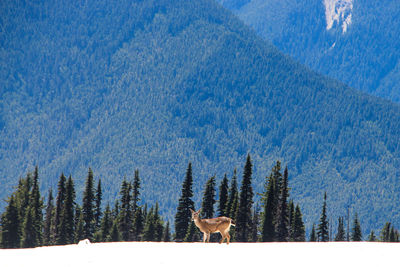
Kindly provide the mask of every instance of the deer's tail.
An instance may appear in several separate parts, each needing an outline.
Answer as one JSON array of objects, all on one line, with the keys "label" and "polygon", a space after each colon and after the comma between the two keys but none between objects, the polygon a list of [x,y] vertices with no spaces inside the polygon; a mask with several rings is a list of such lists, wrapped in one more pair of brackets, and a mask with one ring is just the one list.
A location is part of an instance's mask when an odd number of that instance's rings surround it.
[{"label": "deer's tail", "polygon": [[231,225],[232,226],[236,226],[234,220],[232,218],[230,223]]}]

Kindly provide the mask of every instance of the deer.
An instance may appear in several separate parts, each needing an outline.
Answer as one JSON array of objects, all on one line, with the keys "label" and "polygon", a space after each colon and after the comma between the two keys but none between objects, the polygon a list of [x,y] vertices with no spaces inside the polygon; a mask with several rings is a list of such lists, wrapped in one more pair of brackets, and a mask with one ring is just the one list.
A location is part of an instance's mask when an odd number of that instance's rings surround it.
[{"label": "deer", "polygon": [[222,244],[226,238],[227,242],[227,245],[229,245],[230,239],[229,231],[231,226],[235,226],[235,225],[232,219],[227,217],[221,217],[206,219],[201,219],[200,216],[201,208],[197,212],[190,209],[192,216],[192,220],[199,229],[203,234],[203,243],[209,242],[210,237],[211,233],[219,232],[221,234],[222,238],[219,243]]}]

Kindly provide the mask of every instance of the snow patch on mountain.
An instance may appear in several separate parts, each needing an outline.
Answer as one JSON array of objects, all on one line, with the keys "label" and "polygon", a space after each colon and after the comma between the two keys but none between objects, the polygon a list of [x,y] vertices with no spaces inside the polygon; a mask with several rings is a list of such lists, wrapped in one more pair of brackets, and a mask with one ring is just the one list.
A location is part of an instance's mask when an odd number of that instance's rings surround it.
[{"label": "snow patch on mountain", "polygon": [[345,33],[352,21],[353,0],[323,0],[325,8],[326,24],[327,24],[326,29],[329,30],[335,27],[341,26],[343,34]]}]

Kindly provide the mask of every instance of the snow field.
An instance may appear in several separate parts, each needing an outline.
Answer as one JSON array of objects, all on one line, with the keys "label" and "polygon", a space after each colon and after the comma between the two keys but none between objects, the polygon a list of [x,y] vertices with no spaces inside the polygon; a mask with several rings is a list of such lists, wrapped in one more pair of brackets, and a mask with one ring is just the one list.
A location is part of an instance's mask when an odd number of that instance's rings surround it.
[{"label": "snow field", "polygon": [[238,266],[244,267],[257,266],[382,266],[397,266],[399,259],[400,243],[339,242],[321,243],[231,243],[230,245],[214,243],[166,243],[144,242],[120,242],[116,243],[101,243],[44,247],[29,249],[0,249],[0,267],[23,267],[27,266],[54,267],[61,267],[94,266],[98,267],[137,266],[172,266],[176,267],[215,266],[223,266],[227,267]]}]

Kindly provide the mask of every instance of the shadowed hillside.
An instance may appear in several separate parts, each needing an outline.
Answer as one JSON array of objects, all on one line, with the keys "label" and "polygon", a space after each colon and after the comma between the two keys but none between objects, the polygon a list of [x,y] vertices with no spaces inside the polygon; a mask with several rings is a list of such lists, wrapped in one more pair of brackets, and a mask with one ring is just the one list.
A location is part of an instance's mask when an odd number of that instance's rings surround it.
[{"label": "shadowed hillside", "polygon": [[72,174],[81,193],[89,165],[93,169],[95,177],[101,178],[106,197],[112,205],[123,178],[133,179],[134,169],[138,168],[143,182],[142,198],[151,203],[158,201],[164,216],[173,218],[188,161],[193,163],[195,202],[199,203],[205,180],[215,173],[220,180],[225,172],[230,176],[236,166],[240,177],[247,152],[253,158],[255,192],[263,191],[264,179],[277,159],[288,165],[292,198],[301,204],[307,227],[318,219],[324,190],[328,192],[328,207],[332,216],[344,215],[348,206],[358,213],[363,225],[369,228],[380,227],[387,220],[400,223],[397,207],[400,203],[398,182],[400,162],[400,110],[399,106],[365,95],[315,73],[279,53],[273,46],[261,39],[223,8],[210,0],[183,1],[121,1],[111,4],[107,1],[61,2],[26,3],[22,1],[3,1],[0,5],[2,31],[0,37],[1,51],[0,160],[0,195],[5,198],[21,176],[38,164],[43,190],[55,185],[61,173]]}]

